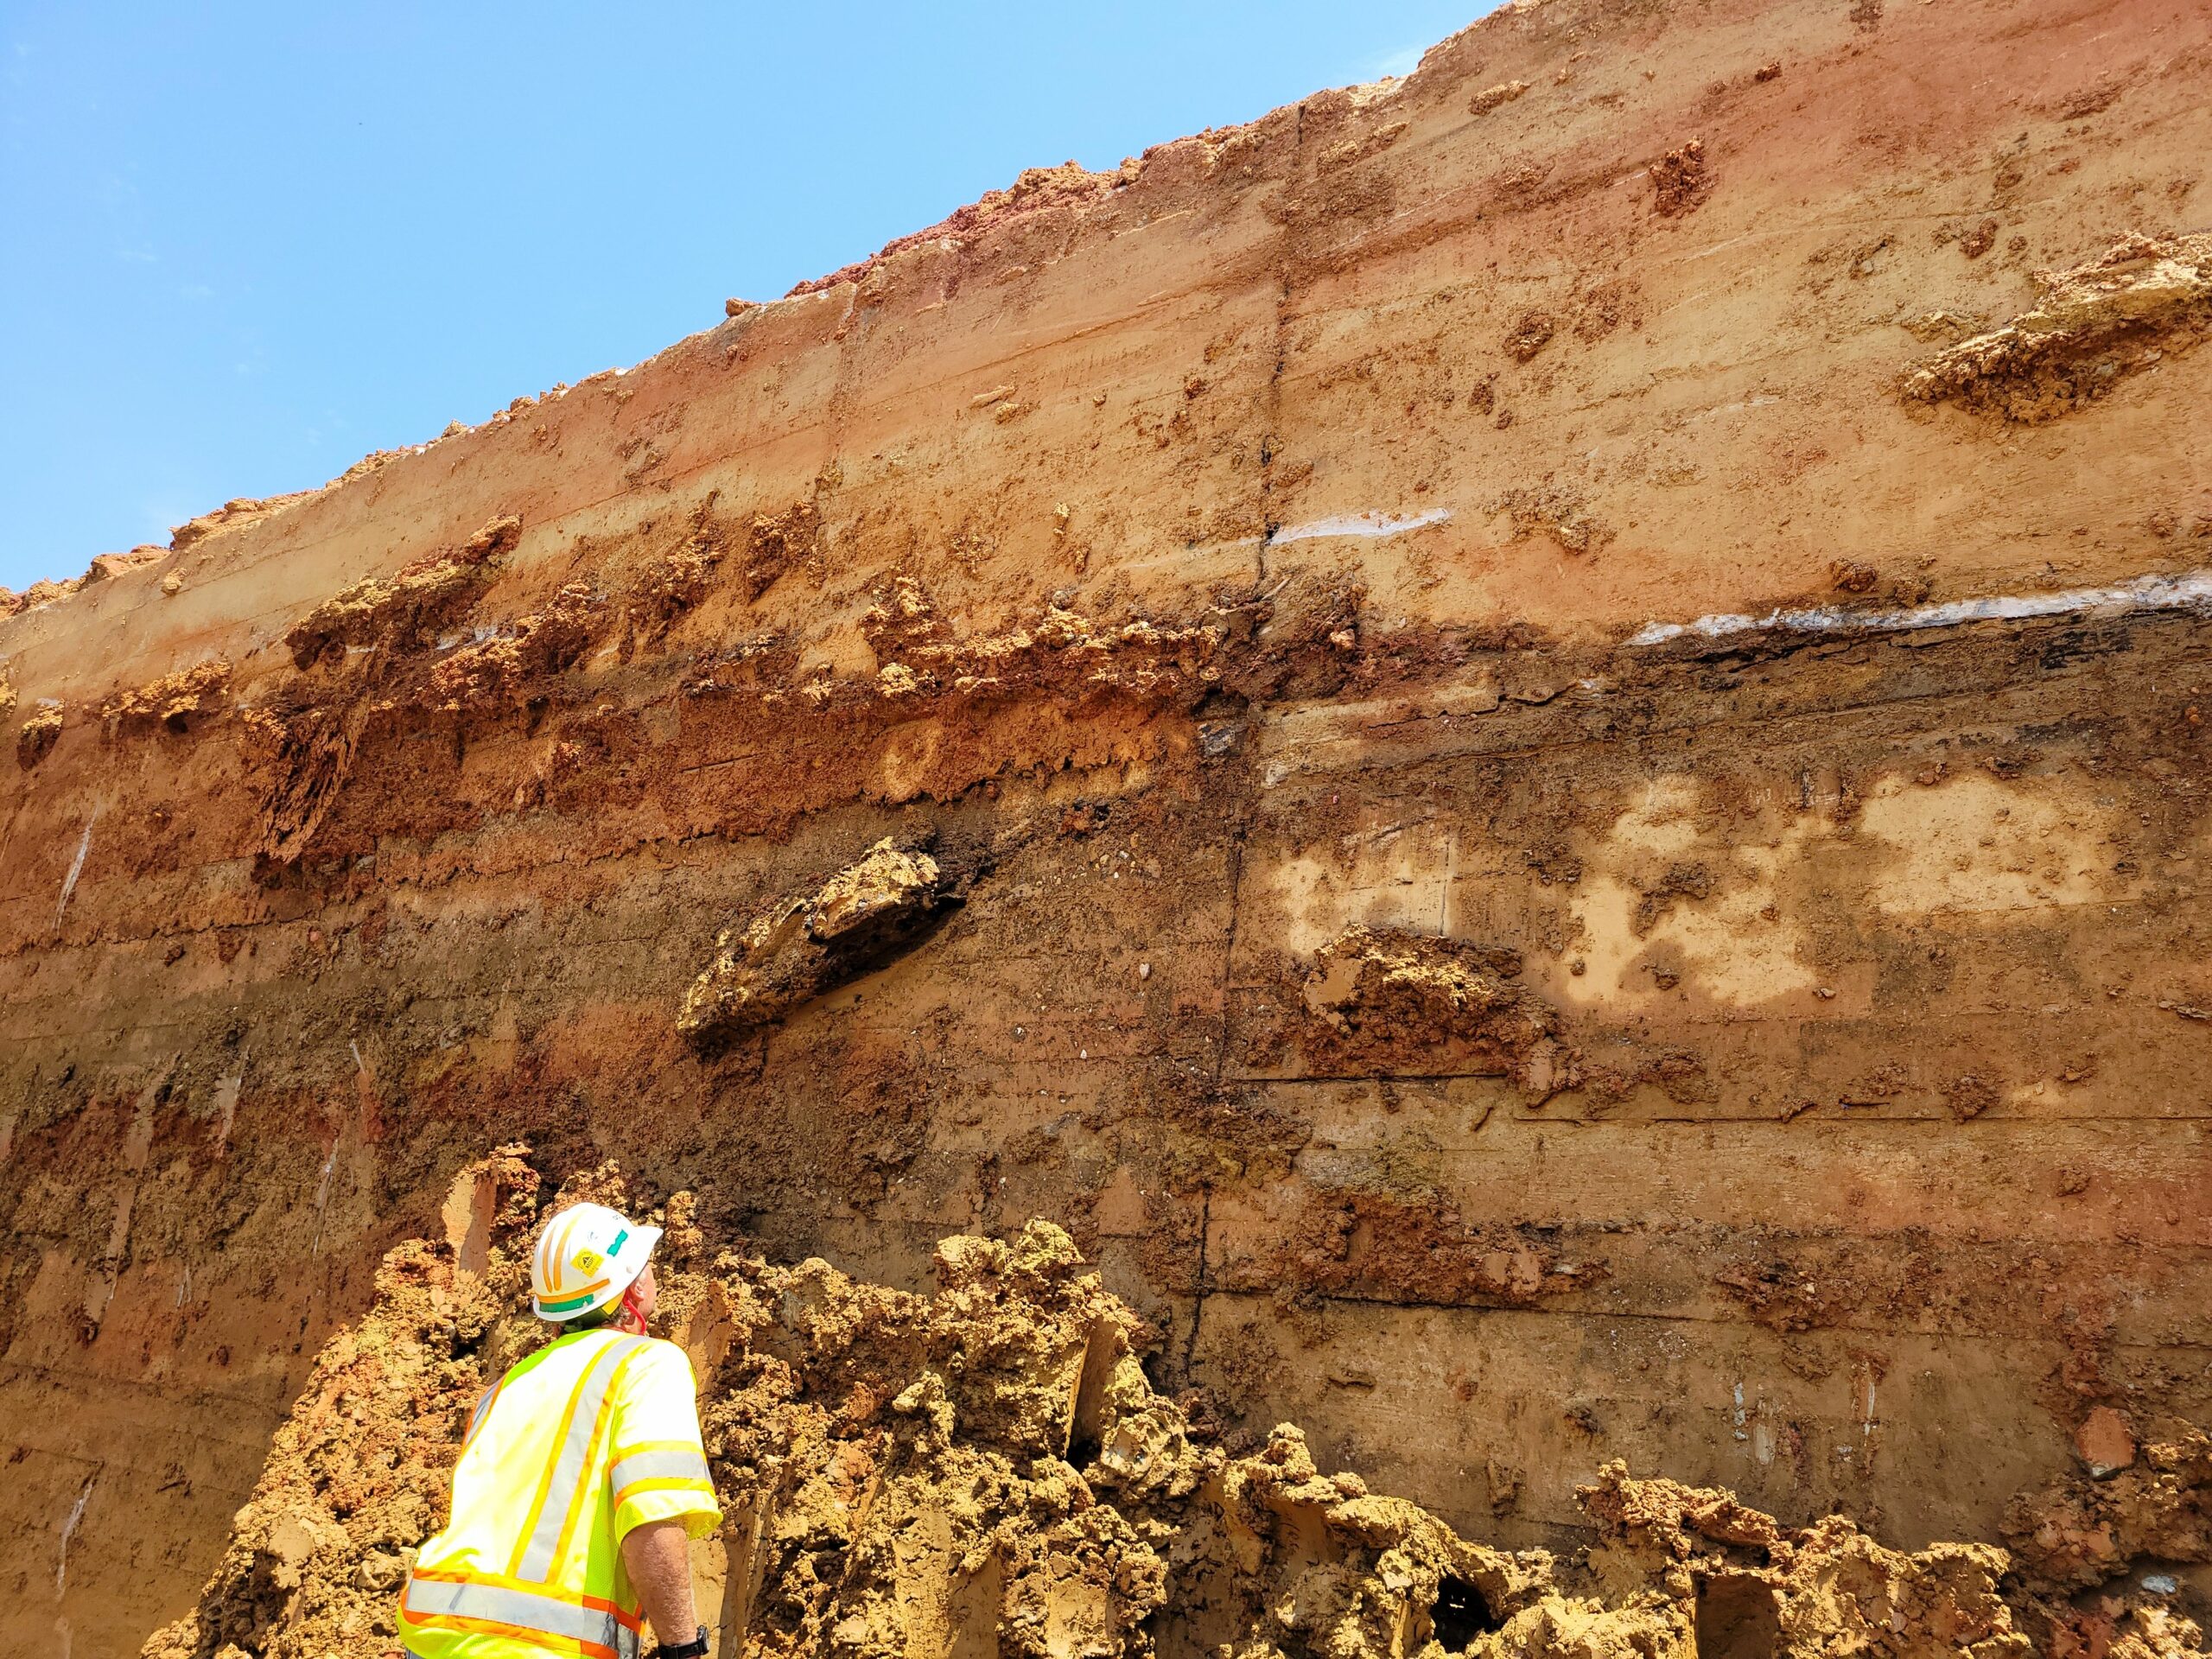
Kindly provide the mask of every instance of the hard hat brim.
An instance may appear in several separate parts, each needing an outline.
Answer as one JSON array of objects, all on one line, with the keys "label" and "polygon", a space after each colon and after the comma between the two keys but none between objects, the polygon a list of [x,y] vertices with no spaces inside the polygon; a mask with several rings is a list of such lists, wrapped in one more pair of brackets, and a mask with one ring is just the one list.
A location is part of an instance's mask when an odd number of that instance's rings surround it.
[{"label": "hard hat brim", "polygon": [[637,1261],[637,1269],[628,1282],[632,1282],[644,1272],[665,1231],[663,1228],[641,1224],[632,1230],[644,1244]]},{"label": "hard hat brim", "polygon": [[618,1300],[644,1273],[665,1230],[647,1224],[633,1224],[627,1230],[638,1243],[623,1252],[619,1261],[610,1262],[609,1287],[605,1296],[586,1306],[561,1313],[549,1313],[533,1293],[532,1309],[537,1317],[550,1323],[564,1324],[598,1312]]}]

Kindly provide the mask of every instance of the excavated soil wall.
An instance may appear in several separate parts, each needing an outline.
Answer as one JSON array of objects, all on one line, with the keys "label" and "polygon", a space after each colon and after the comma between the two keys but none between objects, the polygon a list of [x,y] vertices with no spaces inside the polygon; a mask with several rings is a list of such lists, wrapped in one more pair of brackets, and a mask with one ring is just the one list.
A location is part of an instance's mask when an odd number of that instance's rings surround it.
[{"label": "excavated soil wall", "polygon": [[[550,1185],[615,1159],[641,1205],[688,1192],[708,1236],[918,1290],[941,1237],[1058,1224],[1133,1312],[1147,1376],[1249,1457],[1279,1421],[1302,1424],[1314,1454],[1497,1549],[1586,1546],[1601,1468],[1728,1487],[1789,1528],[1845,1510],[1891,1548],[2032,1540],[2054,1481],[2132,1478],[2212,1419],[2212,1011],[2204,715],[2212,708],[2212,16],[2187,1],[1556,0],[1513,5],[1431,51],[1416,73],[1160,148],[1111,175],[1051,168],[780,302],[751,305],[639,367],[550,392],[299,497],[241,502],[0,607],[0,1435],[11,1479],[0,1649],[125,1653],[195,1605],[322,1348],[364,1319],[392,1245],[447,1235],[455,1175],[510,1141]],[[2078,1496],[2041,1548],[2140,1575],[2145,1546]],[[2202,1595],[2185,1528],[2152,1576]]]}]

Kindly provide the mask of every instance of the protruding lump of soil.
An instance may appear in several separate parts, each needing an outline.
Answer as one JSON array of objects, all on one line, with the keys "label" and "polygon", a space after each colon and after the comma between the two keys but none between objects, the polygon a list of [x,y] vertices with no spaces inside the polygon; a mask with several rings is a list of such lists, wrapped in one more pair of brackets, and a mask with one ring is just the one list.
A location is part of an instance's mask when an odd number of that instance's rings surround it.
[{"label": "protruding lump of soil", "polygon": [[429,676],[428,702],[448,712],[480,712],[518,702],[522,690],[541,676],[561,672],[572,666],[589,645],[607,605],[588,583],[565,584],[542,610],[523,616],[490,637],[461,646],[436,664]]},{"label": "protruding lump of soil", "polygon": [[1398,1063],[1408,1053],[1446,1049],[1464,1063],[1510,1077],[1540,1096],[1573,1084],[1573,1056],[1556,1040],[1557,1014],[1543,999],[1511,982],[1521,971],[1518,954],[1452,938],[1421,935],[1402,929],[1354,926],[1318,950],[1302,986],[1306,1020],[1300,1039],[1310,1065],[1332,1071],[1408,1069]]},{"label": "protruding lump of soil", "polygon": [[19,729],[16,751],[18,766],[26,772],[33,769],[50,753],[60,736],[63,724],[63,709],[59,703],[48,703],[41,707],[25,720]]},{"label": "protruding lump of soil", "polygon": [[744,575],[747,601],[757,601],[789,568],[814,557],[821,535],[820,515],[812,501],[801,501],[778,513],[757,515],[751,524],[749,541],[750,562]]},{"label": "protruding lump of soil", "polygon": [[351,586],[302,616],[284,636],[297,665],[304,670],[336,647],[411,644],[424,631],[466,607],[488,582],[498,562],[519,542],[520,518],[510,515],[492,520],[460,547],[411,563],[390,578],[367,578]]},{"label": "protruding lump of soil", "polygon": [[1925,403],[1955,401],[1971,410],[2024,424],[2055,419],[2104,396],[2120,380],[2199,344],[2212,327],[2212,232],[2171,238],[2128,237],[2088,265],[2038,275],[2044,295],[2037,305],[2002,327],[1953,345],[1913,370],[1904,381],[1904,396]]},{"label": "protruding lump of soil", "polygon": [[1702,141],[1693,137],[1679,148],[1669,151],[1647,169],[1654,187],[1653,213],[1662,217],[1676,217],[1692,211],[1700,205],[1711,190],[1713,182]]},{"label": "protruding lump of soil", "polygon": [[188,730],[194,719],[219,712],[228,702],[233,670],[229,660],[218,658],[203,662],[109,697],[99,707],[102,719],[116,722],[122,730],[143,730],[157,725],[177,734]]},{"label": "protruding lump of soil", "polygon": [[713,959],[686,992],[677,1019],[679,1030],[697,1043],[710,1046],[778,1017],[844,982],[915,939],[935,915],[955,899],[954,884],[934,856],[918,848],[901,848],[888,837],[817,887],[781,898],[721,932]]}]

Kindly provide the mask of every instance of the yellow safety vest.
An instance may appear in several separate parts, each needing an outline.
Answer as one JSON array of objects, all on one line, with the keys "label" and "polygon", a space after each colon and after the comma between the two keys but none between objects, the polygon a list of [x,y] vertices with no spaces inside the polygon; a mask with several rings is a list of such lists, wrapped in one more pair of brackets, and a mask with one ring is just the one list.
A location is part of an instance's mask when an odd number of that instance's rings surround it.
[{"label": "yellow safety vest", "polygon": [[[602,1328],[565,1335],[513,1366],[479,1402],[454,1471],[451,1522],[422,1547],[401,1598],[400,1637],[416,1659],[540,1659],[549,1652],[588,1659],[630,1659],[640,1650],[641,1610],[620,1554],[620,1540],[638,1524],[681,1517],[693,1538],[708,1536],[721,1522],[697,1427],[696,1384],[688,1358],[674,1344]],[[664,1640],[688,1640],[688,1632],[658,1632]]]}]

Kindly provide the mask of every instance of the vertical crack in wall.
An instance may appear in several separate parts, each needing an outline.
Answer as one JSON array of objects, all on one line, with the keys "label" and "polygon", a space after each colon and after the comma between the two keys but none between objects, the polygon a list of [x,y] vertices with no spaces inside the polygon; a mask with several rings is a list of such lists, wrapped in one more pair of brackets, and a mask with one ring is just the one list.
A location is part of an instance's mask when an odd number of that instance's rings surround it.
[{"label": "vertical crack in wall", "polygon": [[[1232,1014],[1236,957],[1246,827],[1240,818],[1233,831],[1229,848],[1229,915],[1224,938],[1219,1032],[1209,1089],[1217,1096],[1222,1087],[1234,1031]],[[1183,1356],[1183,1381],[1189,1385],[1209,1285],[1211,1206],[1213,1183],[1207,1181],[1201,1187],[1201,1221],[1193,1284],[1192,1319]]]},{"label": "vertical crack in wall", "polygon": [[[1280,527],[1274,499],[1274,462],[1277,452],[1281,383],[1286,365],[1288,342],[1294,251],[1290,226],[1287,219],[1277,228],[1276,292],[1271,364],[1261,408],[1262,426],[1260,455],[1260,486],[1262,531],[1256,556],[1255,594],[1268,578],[1266,551]],[[1304,103],[1295,110],[1287,189],[1295,189],[1303,152]]]},{"label": "vertical crack in wall", "polygon": [[1196,1350],[1201,1330],[1203,1310],[1208,1290],[1208,1259],[1212,1185],[1210,1181],[1201,1186],[1201,1223],[1193,1293],[1192,1319],[1186,1336],[1181,1367],[1181,1381],[1185,1388],[1192,1384]]}]

